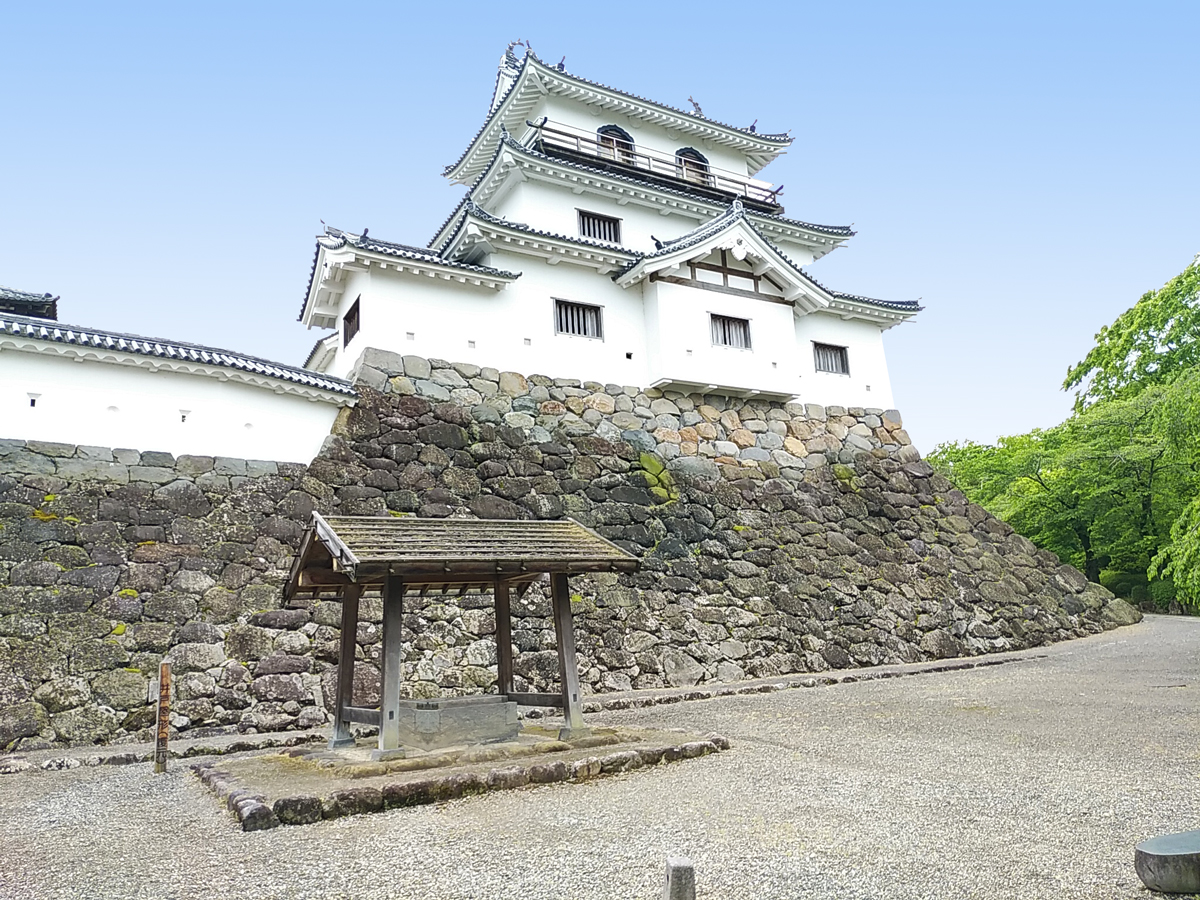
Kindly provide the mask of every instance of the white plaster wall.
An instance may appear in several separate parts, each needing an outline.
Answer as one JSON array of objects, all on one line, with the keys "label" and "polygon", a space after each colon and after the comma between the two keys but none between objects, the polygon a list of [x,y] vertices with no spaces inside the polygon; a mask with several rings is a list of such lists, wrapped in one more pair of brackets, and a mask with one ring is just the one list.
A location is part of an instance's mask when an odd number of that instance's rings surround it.
[{"label": "white plaster wall", "polygon": [[[369,281],[344,295],[342,315],[361,289],[361,331],[347,348],[341,350],[328,371],[332,375],[346,378],[364,348],[370,347],[521,372],[621,384],[642,385],[646,375],[645,336],[640,287],[624,290],[593,269],[563,263],[553,266],[535,258],[494,252],[486,264],[523,273],[517,281],[498,291],[391,271],[371,272]],[[554,333],[554,297],[602,307],[604,339],[593,339]]]},{"label": "white plaster wall", "polygon": [[[879,326],[859,320],[846,320],[834,315],[819,312],[796,318],[794,327],[798,368],[800,372],[800,396],[805,402],[851,406],[890,408],[894,406],[883,343],[883,333]],[[840,375],[816,371],[812,345],[813,341],[847,347],[850,375]]]},{"label": "white plaster wall", "polygon": [[[692,288],[664,282],[653,282],[654,296],[646,301],[655,307],[653,317],[657,322],[659,353],[656,369],[650,372],[650,384],[665,379],[714,384],[790,394],[799,393],[801,384],[796,365],[792,308],[788,305]],[[713,345],[711,337],[711,314],[749,319],[752,348],[746,350]]]},{"label": "white plaster wall", "polygon": [[578,211],[582,210],[621,219],[621,246],[634,252],[645,253],[655,250],[653,236],[665,241],[677,238],[693,230],[708,219],[683,215],[676,210],[665,216],[656,209],[644,207],[632,202],[622,205],[613,197],[586,190],[578,195],[568,186],[531,179],[515,186],[489,205],[488,211],[497,216],[541,230],[573,237],[580,237]]},{"label": "white plaster wall", "polygon": [[[90,360],[80,362],[55,354],[6,349],[0,352],[0,437],[110,447],[166,451],[174,454],[213,455],[307,463],[317,454],[337,415],[338,405],[210,376],[149,370],[138,367]],[[39,394],[35,407],[29,407],[29,393]],[[181,421],[181,410],[190,410],[185,421]]]}]

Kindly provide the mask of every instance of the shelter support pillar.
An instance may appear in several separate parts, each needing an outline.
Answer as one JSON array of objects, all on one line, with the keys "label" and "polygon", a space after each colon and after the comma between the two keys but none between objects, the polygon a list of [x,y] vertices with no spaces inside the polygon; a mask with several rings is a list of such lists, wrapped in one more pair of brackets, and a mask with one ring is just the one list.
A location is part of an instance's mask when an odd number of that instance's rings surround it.
[{"label": "shelter support pillar", "polygon": [[355,661],[357,646],[356,640],[359,605],[362,588],[359,584],[350,584],[345,588],[342,599],[340,645],[333,732],[330,742],[330,748],[353,746],[354,740],[350,731],[350,722],[346,717],[346,709],[352,705],[352,697]]},{"label": "shelter support pillar", "polygon": [[497,682],[498,692],[501,696],[506,696],[513,691],[513,663],[511,625],[510,587],[507,581],[497,579],[494,586],[498,672]]},{"label": "shelter support pillar", "polygon": [[551,574],[551,594],[560,666],[560,679],[565,723],[567,732],[584,729],[580,688],[568,579],[565,573]]},{"label": "shelter support pillar", "polygon": [[403,609],[404,583],[401,577],[388,575],[385,581],[383,591],[383,607],[380,726],[378,748],[380,752],[399,750],[399,718],[401,643],[401,632]]}]

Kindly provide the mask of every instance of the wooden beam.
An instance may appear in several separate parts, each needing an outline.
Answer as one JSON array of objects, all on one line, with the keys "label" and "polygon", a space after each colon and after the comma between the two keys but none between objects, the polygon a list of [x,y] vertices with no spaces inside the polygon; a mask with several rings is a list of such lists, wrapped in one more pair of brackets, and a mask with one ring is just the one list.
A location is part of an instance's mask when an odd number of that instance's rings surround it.
[{"label": "wooden beam", "polygon": [[379,751],[395,750],[399,748],[399,701],[401,650],[401,635],[404,589],[403,579],[397,576],[388,576],[383,587],[383,614],[381,672],[381,694],[379,744]]},{"label": "wooden beam", "polygon": [[513,684],[513,666],[511,624],[510,591],[507,581],[497,579],[494,588],[494,603],[496,623],[496,636],[498,667],[497,685],[499,694],[503,696],[511,695]]},{"label": "wooden beam", "polygon": [[378,726],[380,722],[380,710],[361,707],[348,706],[344,708],[343,713],[347,721],[367,725]]},{"label": "wooden beam", "polygon": [[560,666],[560,679],[565,722],[567,730],[583,729],[584,725],[576,651],[573,629],[573,618],[570,603],[568,576],[562,572],[551,575],[552,602]]},{"label": "wooden beam", "polygon": [[362,589],[361,585],[351,584],[345,590],[342,599],[340,644],[333,733],[330,742],[330,748],[353,746],[354,741],[348,726],[350,721],[346,716],[346,711],[352,704],[353,681],[357,642],[356,638],[359,604]]},{"label": "wooden beam", "polygon": [[561,694],[557,693],[523,692],[509,692],[506,698],[522,706],[532,706],[562,708],[563,704],[563,698]]},{"label": "wooden beam", "polygon": [[346,575],[326,568],[308,567],[299,572],[298,583],[300,587],[349,585],[351,581]]}]

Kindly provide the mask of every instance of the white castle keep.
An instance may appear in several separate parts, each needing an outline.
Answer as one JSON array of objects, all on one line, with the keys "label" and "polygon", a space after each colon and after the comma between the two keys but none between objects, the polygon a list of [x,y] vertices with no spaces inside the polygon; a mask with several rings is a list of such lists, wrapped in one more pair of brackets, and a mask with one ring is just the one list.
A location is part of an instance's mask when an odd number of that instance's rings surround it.
[{"label": "white castle keep", "polygon": [[854,236],[849,227],[816,225],[785,217],[779,189],[756,177],[793,142],[791,136],[733,127],[589,81],[509,49],[501,60],[489,113],[462,156],[443,173],[467,193],[424,248],[329,228],[319,237],[300,320],[310,328],[331,329],[300,368],[212,348],[59,324],[50,297],[0,290],[0,437],[306,462],[317,452],[339,409],[354,402],[352,383],[367,348],[509,370],[671,391],[878,408],[893,407],[882,332],[918,313],[917,303],[878,300],[831,290],[808,275],[807,267]]},{"label": "white castle keep", "polygon": [[364,347],[623,385],[873,407],[893,404],[881,334],[919,311],[917,304],[870,299],[825,288],[803,269],[851,238],[849,227],[816,225],[784,217],[778,189],[755,176],[793,142],[789,136],[733,127],[593,83],[543,63],[529,51],[521,60],[508,51],[501,61],[490,112],[460,159],[445,169],[445,177],[468,187],[466,195],[424,249],[331,229],[319,238],[301,320],[310,327],[337,329],[316,346],[306,365],[326,374],[348,377]]}]

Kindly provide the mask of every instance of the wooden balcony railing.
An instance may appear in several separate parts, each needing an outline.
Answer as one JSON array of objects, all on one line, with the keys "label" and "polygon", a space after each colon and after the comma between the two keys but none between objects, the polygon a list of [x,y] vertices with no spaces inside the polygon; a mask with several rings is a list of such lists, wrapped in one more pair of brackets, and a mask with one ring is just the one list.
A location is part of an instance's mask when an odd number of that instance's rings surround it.
[{"label": "wooden balcony railing", "polygon": [[637,146],[614,134],[591,132],[543,118],[526,124],[536,130],[537,139],[544,149],[565,151],[572,154],[594,158],[695,187],[741,197],[773,207],[780,207],[779,196],[784,188],[716,167],[690,155],[673,155]]}]

